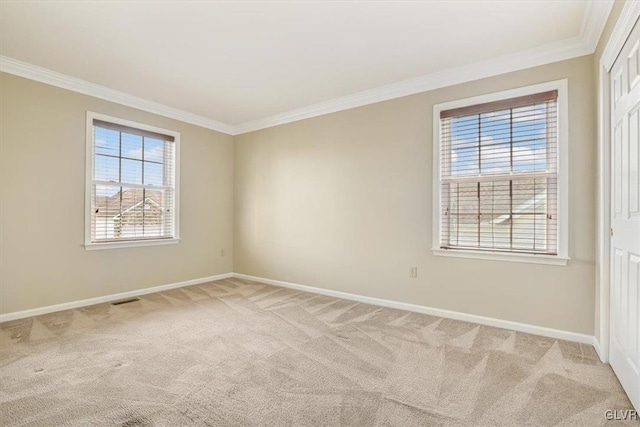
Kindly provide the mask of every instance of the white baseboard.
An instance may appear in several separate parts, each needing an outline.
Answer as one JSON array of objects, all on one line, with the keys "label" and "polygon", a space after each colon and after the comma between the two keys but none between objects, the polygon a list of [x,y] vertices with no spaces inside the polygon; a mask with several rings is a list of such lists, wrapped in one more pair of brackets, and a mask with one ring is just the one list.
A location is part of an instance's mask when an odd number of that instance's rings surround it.
[{"label": "white baseboard", "polygon": [[35,316],[128,298],[178,288],[234,277],[287,288],[386,307],[415,312],[506,329],[586,344],[593,345],[603,362],[599,344],[594,336],[544,327],[493,318],[442,309],[365,296],[327,289],[236,273],[223,274],[190,280],[93,298],[48,306],[0,315],[0,323]]},{"label": "white baseboard", "polygon": [[470,314],[408,303],[382,299],[304,285],[242,274],[234,273],[234,277],[287,288],[344,299],[380,306],[426,314],[446,318],[511,330],[591,345],[595,343],[594,336],[539,326]]},{"label": "white baseboard", "polygon": [[227,278],[233,277],[233,272],[224,274],[178,282],[154,287],[146,288],[125,292],[98,297],[48,306],[5,314],[0,315],[0,323],[35,316],[66,310],[93,305],[157,292],[194,285]]}]

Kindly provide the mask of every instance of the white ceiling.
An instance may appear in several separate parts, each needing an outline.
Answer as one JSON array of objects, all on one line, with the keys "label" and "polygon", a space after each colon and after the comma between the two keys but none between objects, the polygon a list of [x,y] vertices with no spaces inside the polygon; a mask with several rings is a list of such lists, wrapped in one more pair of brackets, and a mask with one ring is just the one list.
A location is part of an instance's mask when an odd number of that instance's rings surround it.
[{"label": "white ceiling", "polygon": [[[263,2],[225,2],[151,1],[117,2],[3,1],[0,5],[0,54],[30,64],[230,125],[239,125],[386,85],[537,48],[587,42],[585,32],[590,29],[599,35],[609,10],[587,1],[510,1],[341,2],[317,1]],[[607,11],[604,17],[592,17],[595,9]]]}]

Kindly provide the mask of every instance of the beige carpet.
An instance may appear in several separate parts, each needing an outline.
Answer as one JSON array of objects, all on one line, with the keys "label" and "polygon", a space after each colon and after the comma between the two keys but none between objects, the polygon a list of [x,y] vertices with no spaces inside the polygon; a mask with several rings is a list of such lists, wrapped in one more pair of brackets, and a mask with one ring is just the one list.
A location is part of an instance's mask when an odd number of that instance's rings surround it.
[{"label": "beige carpet", "polygon": [[[0,425],[209,426],[263,425],[268,426],[389,426],[496,426],[598,426],[606,423],[604,411],[632,408],[610,368],[600,363],[590,346],[316,295],[235,279],[230,279],[140,297],[141,301],[118,306],[104,304],[0,324]],[[618,421],[611,425],[639,425]]]}]

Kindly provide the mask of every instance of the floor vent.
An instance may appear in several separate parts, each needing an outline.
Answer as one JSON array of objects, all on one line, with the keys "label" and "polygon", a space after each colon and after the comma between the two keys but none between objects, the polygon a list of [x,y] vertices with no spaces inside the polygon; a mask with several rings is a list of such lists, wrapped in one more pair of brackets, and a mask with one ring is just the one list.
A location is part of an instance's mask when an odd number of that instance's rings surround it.
[{"label": "floor vent", "polygon": [[131,298],[129,299],[121,300],[110,303],[113,305],[120,305],[129,303],[141,300],[138,298]]}]

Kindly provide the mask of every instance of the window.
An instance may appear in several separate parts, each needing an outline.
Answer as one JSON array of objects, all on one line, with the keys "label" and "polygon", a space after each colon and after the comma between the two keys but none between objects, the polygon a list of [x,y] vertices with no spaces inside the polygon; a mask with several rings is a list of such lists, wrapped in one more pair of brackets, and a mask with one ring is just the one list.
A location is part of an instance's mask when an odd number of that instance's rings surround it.
[{"label": "window", "polygon": [[178,173],[179,133],[89,112],[87,116],[87,187],[85,245],[86,249],[95,249],[178,243]]},{"label": "window", "polygon": [[564,264],[567,260],[566,209],[566,81],[559,81],[455,102],[437,105],[434,109],[435,137],[434,178],[434,252],[439,255]]}]

